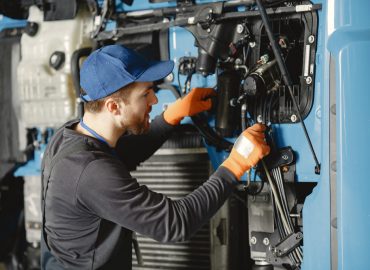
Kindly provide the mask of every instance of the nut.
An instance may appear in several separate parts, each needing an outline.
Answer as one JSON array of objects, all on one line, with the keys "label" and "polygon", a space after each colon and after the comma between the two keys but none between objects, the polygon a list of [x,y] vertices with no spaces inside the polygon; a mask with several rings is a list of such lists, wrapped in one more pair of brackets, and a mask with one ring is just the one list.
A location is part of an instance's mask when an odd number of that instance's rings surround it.
[{"label": "nut", "polygon": [[314,44],[315,39],[316,38],[312,35],[311,34],[308,38],[308,42],[312,44],[313,42]]},{"label": "nut", "polygon": [[306,80],[306,84],[308,84],[308,85],[312,83],[312,79],[309,75],[307,78],[306,76],[305,82]]},{"label": "nut", "polygon": [[236,29],[237,33],[241,34],[241,32],[242,34],[244,30],[244,26],[240,24],[238,24]]},{"label": "nut", "polygon": [[267,246],[270,244],[268,243],[270,243],[268,238],[267,237],[263,239],[263,244]]},{"label": "nut", "polygon": [[257,243],[257,238],[253,236],[250,240],[250,242],[253,246],[254,245]]},{"label": "nut", "polygon": [[293,116],[292,114],[290,119],[292,122],[296,122],[297,121],[297,117],[294,113]]}]

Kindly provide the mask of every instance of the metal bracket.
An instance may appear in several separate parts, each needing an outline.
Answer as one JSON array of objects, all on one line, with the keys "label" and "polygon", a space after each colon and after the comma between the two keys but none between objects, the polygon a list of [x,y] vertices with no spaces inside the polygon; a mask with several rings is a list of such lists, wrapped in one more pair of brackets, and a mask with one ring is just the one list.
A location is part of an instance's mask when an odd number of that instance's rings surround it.
[{"label": "metal bracket", "polygon": [[271,248],[272,253],[277,257],[281,257],[286,255],[299,246],[303,238],[303,236],[302,232],[296,232],[298,233],[293,233],[289,235],[279,243],[275,246]]}]

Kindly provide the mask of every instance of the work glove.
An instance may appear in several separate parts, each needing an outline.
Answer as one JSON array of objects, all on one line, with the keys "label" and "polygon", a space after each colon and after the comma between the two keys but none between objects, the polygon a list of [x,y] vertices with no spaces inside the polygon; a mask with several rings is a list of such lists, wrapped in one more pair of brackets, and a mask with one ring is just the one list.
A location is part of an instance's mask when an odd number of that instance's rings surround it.
[{"label": "work glove", "polygon": [[264,132],[266,128],[263,124],[256,124],[251,127],[247,128],[238,138],[235,143],[229,156],[221,165],[221,166],[225,167],[231,171],[236,177],[239,180],[244,173],[254,166],[265,156],[270,153],[270,148],[265,141],[265,137]]},{"label": "work glove", "polygon": [[169,105],[164,114],[164,119],[168,124],[175,125],[179,124],[182,119],[187,116],[192,116],[204,111],[210,110],[212,105],[210,97],[216,95],[216,92],[211,88],[193,88],[189,93],[180,99],[176,100],[173,104]]}]

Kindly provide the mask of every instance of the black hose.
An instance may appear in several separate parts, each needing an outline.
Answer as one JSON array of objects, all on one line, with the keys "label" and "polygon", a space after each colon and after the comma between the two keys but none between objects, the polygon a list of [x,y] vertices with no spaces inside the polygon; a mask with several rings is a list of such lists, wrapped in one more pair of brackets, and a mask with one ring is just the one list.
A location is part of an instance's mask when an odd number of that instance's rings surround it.
[{"label": "black hose", "polygon": [[82,48],[77,50],[72,54],[71,61],[71,71],[73,83],[75,91],[75,96],[78,103],[77,106],[78,114],[78,118],[82,117],[84,112],[83,109],[83,103],[80,98],[81,91],[80,86],[80,59],[83,57],[87,56],[91,53],[92,49],[93,48]]}]

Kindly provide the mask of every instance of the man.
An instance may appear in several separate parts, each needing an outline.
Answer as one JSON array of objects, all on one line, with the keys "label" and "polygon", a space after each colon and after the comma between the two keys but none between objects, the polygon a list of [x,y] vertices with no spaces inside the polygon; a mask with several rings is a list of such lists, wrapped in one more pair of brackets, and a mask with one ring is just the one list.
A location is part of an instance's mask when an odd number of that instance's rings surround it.
[{"label": "man", "polygon": [[42,267],[46,269],[131,269],[132,230],[162,242],[173,242],[186,240],[193,234],[219,209],[230,194],[241,175],[270,151],[264,140],[264,126],[256,125],[244,132],[228,158],[202,186],[181,200],[174,201],[141,185],[128,172],[153,154],[166,140],[175,126],[186,116],[190,116],[211,108],[210,96],[215,94],[212,89],[194,88],[188,95],[178,100],[149,125],[149,114],[152,105],[158,103],[153,88],[153,82],[164,78],[173,70],[172,61],[149,62],[130,49],[117,45],[111,45],[93,52],[83,63],[80,74],[81,86],[86,93],[82,98],[86,101],[84,119],[69,122],[54,135],[45,152],[43,163],[43,224]]}]

